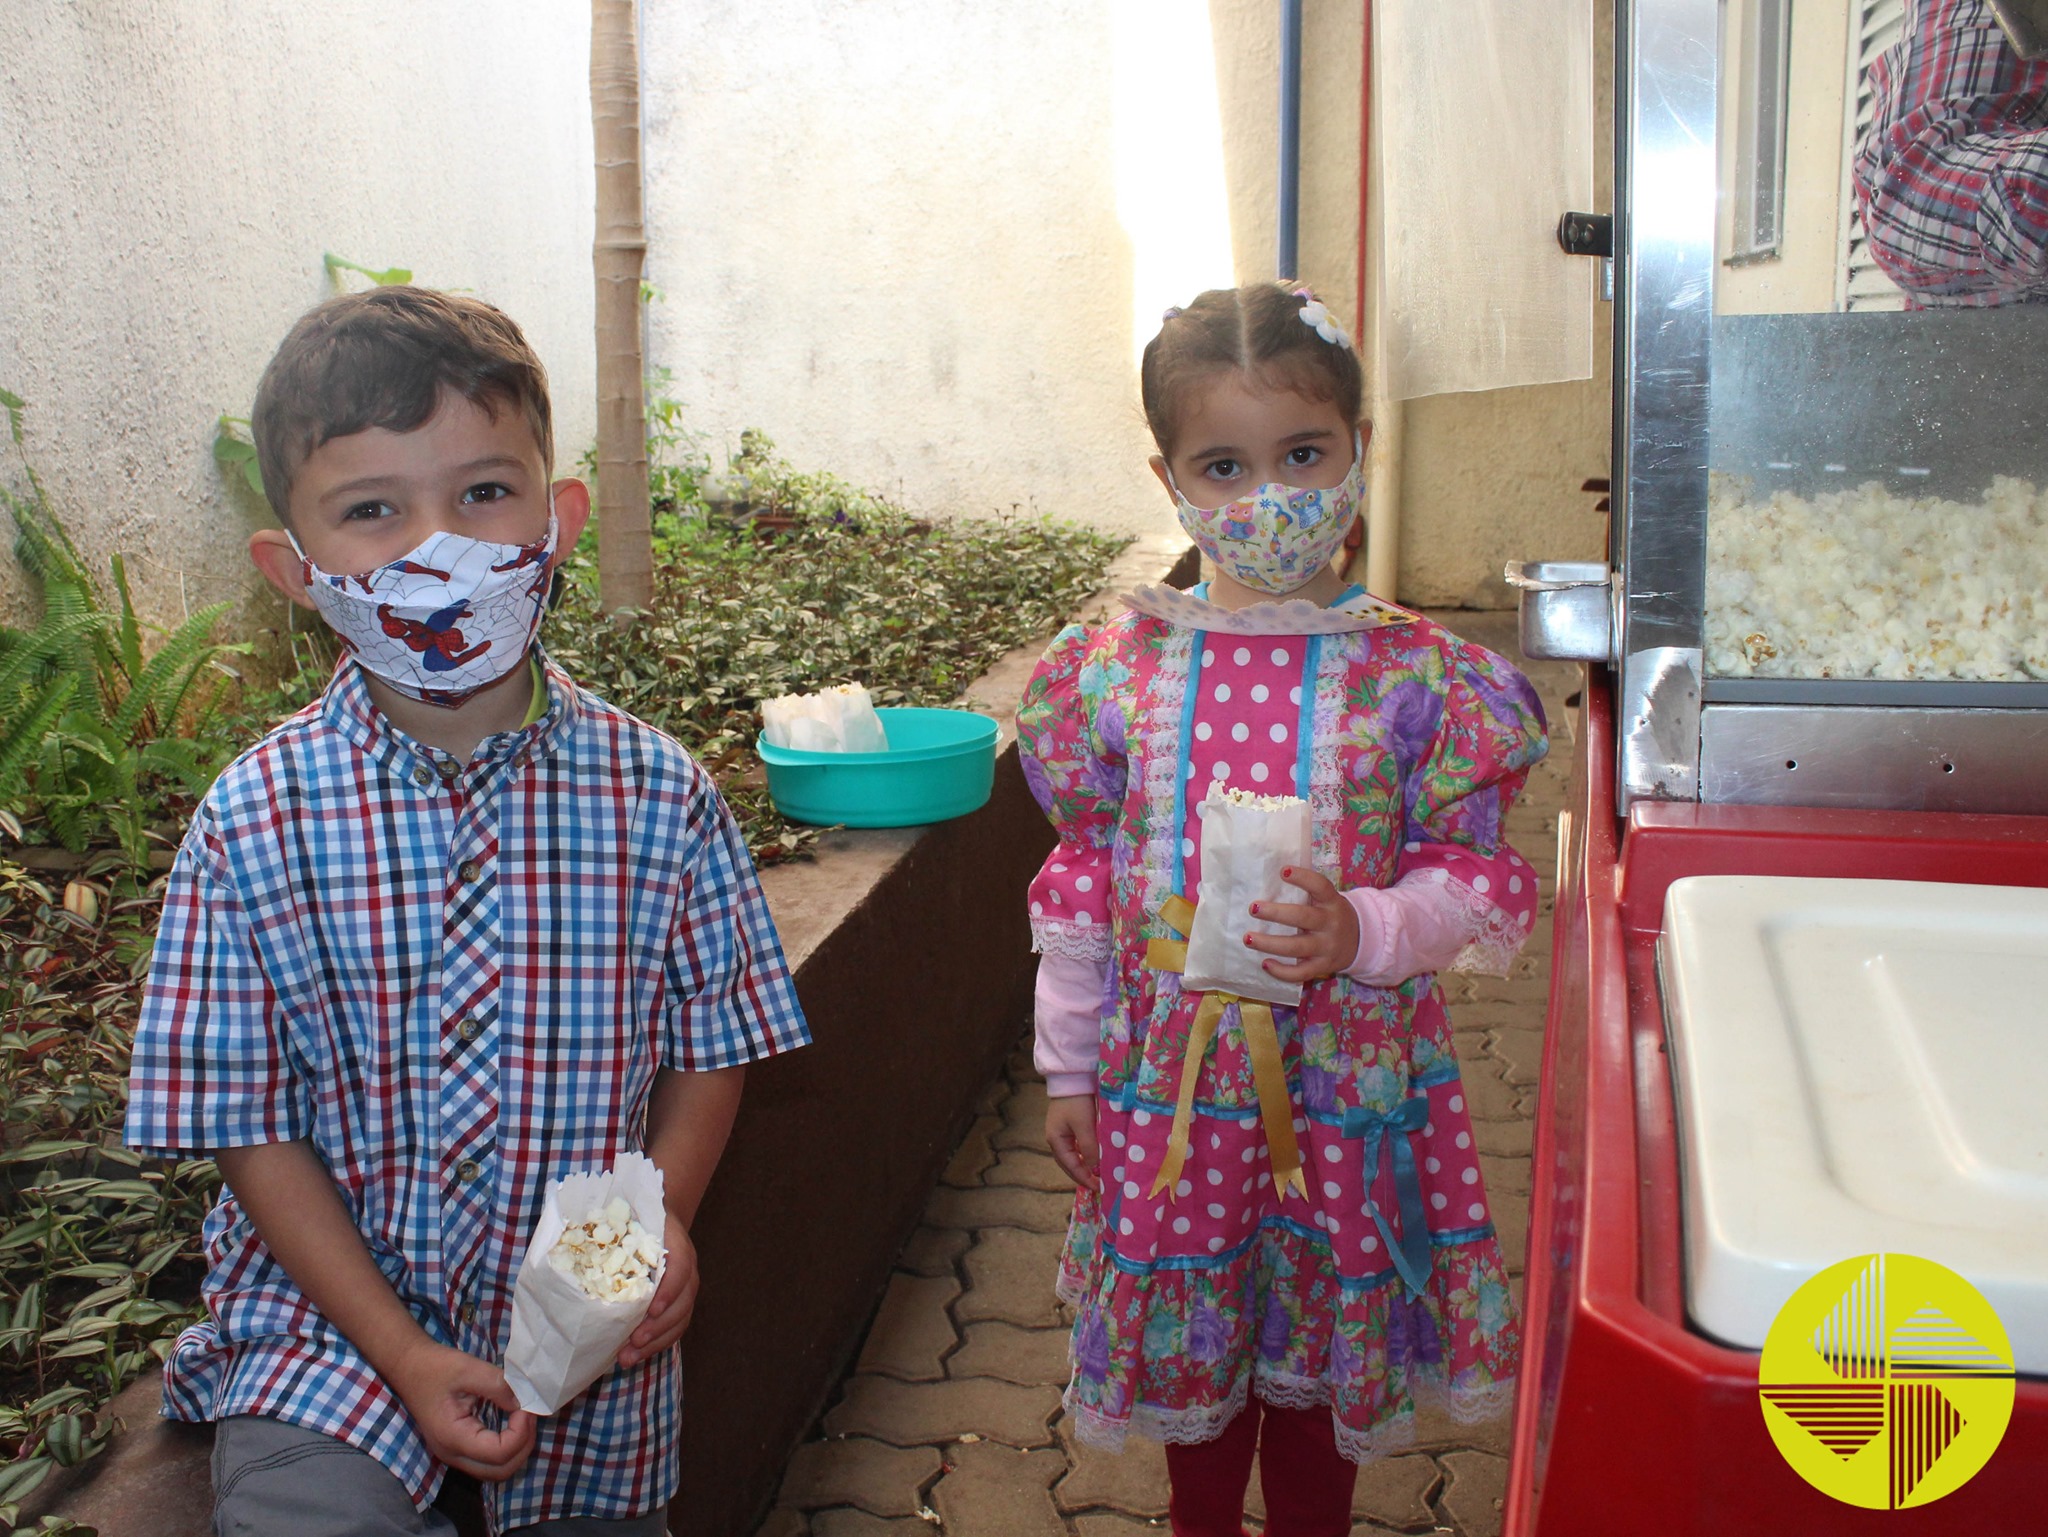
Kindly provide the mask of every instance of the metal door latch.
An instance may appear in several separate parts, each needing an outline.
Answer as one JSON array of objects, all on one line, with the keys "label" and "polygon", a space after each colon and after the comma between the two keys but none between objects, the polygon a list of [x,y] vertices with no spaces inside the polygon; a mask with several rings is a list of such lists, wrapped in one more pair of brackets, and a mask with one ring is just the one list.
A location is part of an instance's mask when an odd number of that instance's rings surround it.
[{"label": "metal door latch", "polygon": [[1557,240],[1566,254],[1606,258],[1613,257],[1613,220],[1611,216],[1569,211],[1562,215],[1557,228]]}]

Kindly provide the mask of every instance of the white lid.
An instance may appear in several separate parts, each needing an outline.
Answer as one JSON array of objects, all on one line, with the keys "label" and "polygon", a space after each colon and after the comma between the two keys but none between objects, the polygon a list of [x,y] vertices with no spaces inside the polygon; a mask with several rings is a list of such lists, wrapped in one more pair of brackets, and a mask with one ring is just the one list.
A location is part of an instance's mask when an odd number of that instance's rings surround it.
[{"label": "white lid", "polygon": [[1661,965],[1679,1120],[1688,1310],[1698,1328],[1731,1344],[1759,1349],[1778,1310],[1802,1281],[1841,1259],[1879,1251],[1907,1252],[1947,1266],[1973,1282],[2000,1315],[2022,1372],[2048,1372],[2048,891],[2030,888],[1772,877],[1693,877],[1673,883],[1667,896]]}]

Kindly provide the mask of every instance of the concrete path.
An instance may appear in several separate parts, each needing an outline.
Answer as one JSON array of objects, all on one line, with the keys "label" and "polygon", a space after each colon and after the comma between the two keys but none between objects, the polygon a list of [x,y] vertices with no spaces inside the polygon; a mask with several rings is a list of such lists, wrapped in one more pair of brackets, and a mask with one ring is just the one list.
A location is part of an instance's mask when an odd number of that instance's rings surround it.
[{"label": "concrete path", "polygon": [[[792,1456],[776,1507],[757,1537],[1131,1537],[1164,1530],[1168,1487],[1160,1448],[1136,1437],[1121,1458],[1076,1445],[1061,1417],[1070,1312],[1053,1296],[1052,1281],[1072,1191],[1043,1147],[1044,1086],[1030,1066],[1027,1042],[988,1093],[901,1259],[854,1368],[812,1439]],[[1527,1229],[1531,1137],[1548,976],[1551,900],[1547,890],[1537,929],[1509,979],[1452,977],[1447,984],[1483,1168],[1518,1299]],[[1353,1537],[1392,1533],[1497,1537],[1506,1470],[1507,1422],[1470,1427],[1425,1420],[1417,1449],[1366,1468],[1358,1483]],[[1528,668],[1552,721],[1554,747],[1507,824],[1509,839],[1550,884],[1571,753],[1562,700],[1580,681],[1577,667],[1539,663]],[[1457,632],[1514,657],[1513,614],[1437,615]],[[1255,1472],[1250,1503],[1255,1528],[1263,1510]]]}]

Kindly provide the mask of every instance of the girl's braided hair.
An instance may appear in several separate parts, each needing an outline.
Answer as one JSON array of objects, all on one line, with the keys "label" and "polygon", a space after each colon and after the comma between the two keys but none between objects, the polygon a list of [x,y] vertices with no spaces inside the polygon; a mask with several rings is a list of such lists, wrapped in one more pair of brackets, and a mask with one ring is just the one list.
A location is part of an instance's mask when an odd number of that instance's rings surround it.
[{"label": "girl's braided hair", "polygon": [[1219,369],[1239,369],[1269,389],[1290,391],[1336,405],[1346,421],[1357,422],[1363,413],[1363,376],[1357,356],[1350,346],[1325,340],[1301,312],[1314,295],[1298,285],[1264,282],[1236,288],[1204,291],[1185,308],[1168,311],[1159,331],[1144,349],[1141,365],[1141,396],[1148,425],[1161,454],[1170,454],[1190,395],[1206,376]]}]

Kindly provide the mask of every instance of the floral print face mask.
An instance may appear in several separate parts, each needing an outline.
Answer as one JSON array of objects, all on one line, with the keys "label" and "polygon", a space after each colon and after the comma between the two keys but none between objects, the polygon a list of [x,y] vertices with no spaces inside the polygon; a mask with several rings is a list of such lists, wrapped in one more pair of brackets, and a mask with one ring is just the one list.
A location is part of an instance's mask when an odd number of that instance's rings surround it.
[{"label": "floral print face mask", "polygon": [[508,673],[525,659],[547,606],[558,527],[551,507],[546,535],[529,545],[500,544],[437,531],[404,556],[362,575],[337,575],[320,570],[300,549],[309,593],[316,607],[362,666],[406,694],[432,704],[453,708]]},{"label": "floral print face mask", "polygon": [[1363,505],[1365,489],[1362,438],[1354,431],[1352,467],[1335,488],[1299,489],[1271,482],[1236,500],[1208,510],[1192,505],[1167,473],[1179,520],[1187,534],[1219,570],[1247,588],[1279,597],[1312,581],[1340,548],[1354,516]]}]

